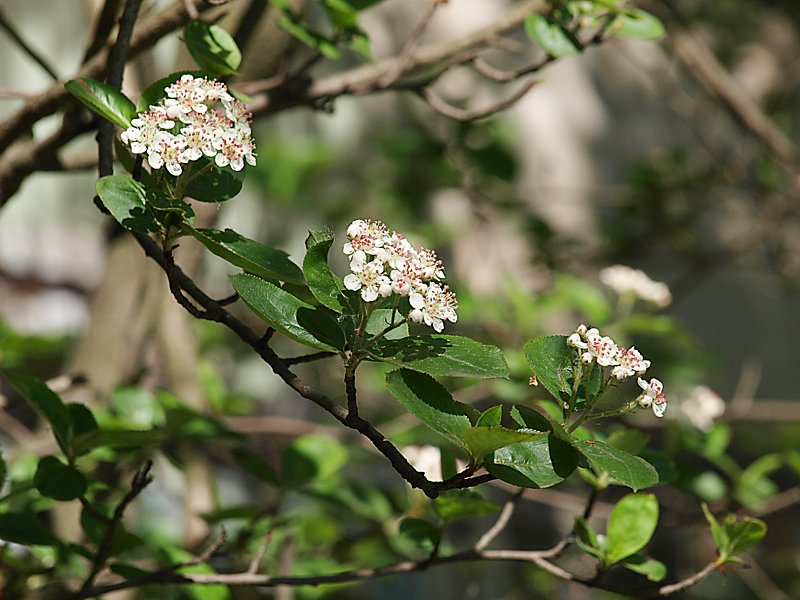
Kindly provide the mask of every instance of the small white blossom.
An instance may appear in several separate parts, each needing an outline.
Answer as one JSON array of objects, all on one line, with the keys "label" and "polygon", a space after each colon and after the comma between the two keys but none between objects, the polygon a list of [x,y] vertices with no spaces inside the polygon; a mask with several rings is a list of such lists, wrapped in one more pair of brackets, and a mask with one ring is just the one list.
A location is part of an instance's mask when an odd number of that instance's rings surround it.
[{"label": "small white blossom", "polygon": [[613,368],[612,374],[616,379],[621,380],[636,375],[638,376],[644,374],[651,364],[650,360],[645,360],[641,354],[634,346],[628,349],[619,348],[617,356],[618,365]]},{"label": "small white blossom", "polygon": [[663,384],[657,379],[653,378],[648,382],[641,378],[637,378],[638,386],[644,391],[638,398],[637,401],[640,407],[645,408],[651,407],[656,417],[663,417],[667,408],[667,404],[665,396],[663,392]]},{"label": "small white blossom", "polygon": [[725,410],[725,403],[721,397],[715,392],[706,386],[696,386],[689,392],[688,396],[682,399],[678,404],[680,411],[694,426],[702,431],[708,431],[712,426],[715,420],[722,416]]},{"label": "small white blossom", "polygon": [[601,337],[597,329],[593,328],[586,333],[586,342],[589,352],[596,360],[599,365],[604,366],[610,366],[618,364],[617,358],[618,348],[613,339],[607,336]]},{"label": "small white blossom", "polygon": [[361,297],[366,302],[374,302],[378,297],[380,288],[388,283],[390,288],[390,283],[387,277],[383,273],[383,267],[382,263],[376,262],[369,262],[359,273],[351,273],[344,278],[343,282],[346,288],[355,291],[361,290]]},{"label": "small white blossom", "polygon": [[443,321],[448,320],[455,323],[457,319],[456,310],[458,305],[454,293],[449,291],[447,286],[442,287],[435,283],[430,283],[424,297],[416,292],[410,294],[409,301],[414,310],[409,313],[409,318],[416,323],[422,321],[427,325],[433,327],[435,331],[441,332],[444,326]]},{"label": "small white blossom", "polygon": [[651,303],[658,307],[663,308],[669,305],[671,301],[671,294],[666,283],[654,281],[642,271],[622,265],[613,265],[600,271],[599,275],[600,281],[620,295],[632,294],[644,301]]},{"label": "small white blossom", "polygon": [[151,169],[165,167],[173,175],[180,175],[183,171],[182,165],[205,157],[214,158],[217,167],[229,167],[236,171],[243,169],[245,164],[256,165],[255,145],[251,136],[250,121],[251,116],[244,105],[229,94],[224,83],[204,78],[196,78],[188,74],[164,89],[167,96],[131,121],[131,125],[120,136],[122,142],[130,147],[132,154],[146,154]]}]

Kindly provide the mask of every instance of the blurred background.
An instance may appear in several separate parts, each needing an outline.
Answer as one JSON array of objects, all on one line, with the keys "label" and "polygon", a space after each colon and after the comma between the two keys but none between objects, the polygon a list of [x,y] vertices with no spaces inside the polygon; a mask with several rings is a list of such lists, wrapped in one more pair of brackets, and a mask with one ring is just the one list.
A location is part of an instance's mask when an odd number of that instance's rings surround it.
[{"label": "blurred background", "polygon": [[[687,495],[666,491],[661,499],[664,516],[652,552],[679,577],[704,560],[711,547],[700,521],[699,501],[762,517],[771,530],[747,568],[706,580],[685,598],[800,598],[800,481],[797,335],[800,331],[800,163],[794,150],[800,125],[800,8],[792,0],[717,2],[687,1],[641,3],[664,21],[668,36],[659,42],[612,39],[541,69],[536,86],[512,107],[492,118],[468,123],[446,118],[413,94],[393,93],[338,98],[325,112],[299,108],[255,120],[259,166],[250,169],[242,195],[224,205],[198,206],[200,222],[234,230],[302,258],[307,230],[328,226],[337,234],[331,265],[342,276],[348,264],[337,249],[351,220],[372,217],[439,253],[459,300],[459,322],[449,329],[502,347],[515,375],[511,380],[454,389],[457,399],[480,406],[491,398],[517,402],[534,394],[520,347],[534,335],[569,334],[580,322],[606,329],[640,349],[657,366],[671,405],[664,423],[637,416],[635,423],[682,468],[675,485]],[[90,405],[143,406],[163,387],[244,435],[261,456],[277,456],[296,435],[329,432],[330,420],[286,391],[267,367],[214,325],[191,322],[159,287],[161,274],[121,237],[109,238],[109,224],[93,205],[95,142],[86,135],[64,149],[68,171],[33,173],[0,212],[0,346],[5,360],[47,380],[63,373],[84,375],[93,385],[67,392]],[[563,585],[529,566],[501,564],[445,568],[338,589],[296,590],[297,598],[602,598],[619,596]],[[211,459],[217,484],[185,500],[190,470],[180,473],[162,460],[148,530],[159,535],[201,539],[214,519],[194,523],[186,516],[272,497]],[[79,66],[96,3],[91,1],[4,0],[0,12],[63,80]],[[508,547],[551,544],[580,510],[585,491],[578,480],[556,490],[532,491],[513,528],[503,538]],[[361,13],[376,58],[397,54],[429,4],[427,0],[387,0]],[[27,95],[46,89],[53,80],[0,30],[0,120],[12,115]],[[440,443],[401,413],[383,389],[379,368],[364,372],[365,407],[396,443]],[[437,10],[422,41],[461,36],[496,19],[510,3],[452,0]],[[129,64],[123,89],[133,98],[154,79],[193,65],[174,34]],[[436,93],[458,107],[480,107],[507,96],[509,87],[490,83],[466,68],[455,68],[435,83]],[[619,293],[600,279],[601,270],[617,263],[641,270],[669,287],[672,298],[657,305]],[[179,258],[214,297],[231,293],[225,275],[234,269],[186,241]],[[251,39],[241,71],[241,80],[268,76],[277,47],[295,45],[284,36]],[[334,530],[299,499],[308,546],[359,536]],[[520,31],[513,47],[492,51],[486,58],[503,69],[528,63],[537,53]],[[361,454],[348,468],[349,476],[398,487],[394,475],[374,457]],[[303,375],[323,387],[335,371],[322,364],[300,368]],[[14,455],[13,419],[3,417],[5,456]],[[321,63],[314,74],[345,68],[357,59],[346,56],[339,63]],[[234,31],[243,11],[235,6],[219,24]],[[336,551],[353,557],[377,550],[353,543]],[[24,423],[30,417],[12,401],[7,412]],[[36,124],[37,137],[57,125],[54,117]],[[702,412],[716,397],[724,401],[724,410]],[[170,4],[150,1],[146,11]]]}]

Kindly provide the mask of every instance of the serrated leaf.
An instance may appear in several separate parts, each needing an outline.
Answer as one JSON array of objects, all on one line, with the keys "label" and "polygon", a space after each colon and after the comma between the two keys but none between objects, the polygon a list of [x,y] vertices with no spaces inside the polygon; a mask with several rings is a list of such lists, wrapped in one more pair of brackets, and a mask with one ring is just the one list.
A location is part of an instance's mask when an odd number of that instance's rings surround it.
[{"label": "serrated leaf", "polygon": [[655,16],[640,9],[633,8],[627,10],[616,17],[608,28],[617,37],[630,39],[647,40],[655,40],[663,38],[666,32],[662,22]]},{"label": "serrated leaf", "polygon": [[417,335],[398,340],[382,340],[370,349],[370,358],[436,376],[492,378],[507,378],[509,371],[503,355],[499,348],[481,343],[466,337],[447,335]]},{"label": "serrated leaf", "polygon": [[534,488],[546,488],[561,482],[571,472],[565,465],[577,465],[580,456],[574,448],[549,435],[539,433],[535,439],[510,445],[496,451],[493,456],[485,462],[486,469],[492,474],[506,482],[523,487]]},{"label": "serrated leaf", "polygon": [[433,378],[426,374],[405,369],[388,372],[386,378],[387,389],[408,411],[429,427],[445,437],[452,443],[466,450],[466,443],[463,437],[464,431],[472,426],[470,417],[477,418],[477,411],[466,405],[455,401],[447,390]]},{"label": "serrated leaf", "polygon": [[74,467],[64,464],[54,456],[46,456],[40,459],[34,477],[34,484],[39,492],[46,497],[61,501],[69,501],[80,497],[87,491],[88,483],[84,475]]},{"label": "serrated leaf", "polygon": [[587,458],[593,469],[599,472],[605,471],[619,483],[633,489],[634,491],[652,486],[658,483],[658,475],[654,467],[641,458],[600,441],[588,440],[576,441],[577,449]]},{"label": "serrated leaf", "polygon": [[547,432],[552,430],[552,425],[551,420],[541,413],[529,407],[522,405],[513,405],[510,411],[511,418],[522,427],[525,428],[542,432]]},{"label": "serrated leaf", "polygon": [[483,412],[476,423],[476,426],[489,427],[501,425],[502,415],[502,405],[497,405],[492,407],[491,407]]},{"label": "serrated leaf", "polygon": [[199,241],[210,251],[214,254],[249,273],[265,278],[299,284],[304,284],[303,274],[300,268],[289,259],[289,255],[284,251],[272,248],[241,235],[230,229],[222,230],[186,227],[189,233]]},{"label": "serrated leaf", "polygon": [[328,230],[316,232],[310,232],[306,242],[307,251],[303,261],[303,273],[310,290],[316,299],[323,305],[340,314],[347,310],[341,292],[341,281],[332,272],[328,264],[328,254],[334,240],[333,234]]},{"label": "serrated leaf", "polygon": [[572,392],[567,379],[572,377],[574,354],[571,348],[566,345],[567,336],[548,336],[533,339],[527,342],[523,348],[525,356],[538,381],[557,401],[561,401],[561,394]]},{"label": "serrated leaf", "polygon": [[136,113],[136,108],[133,102],[118,90],[102,82],[87,77],[76,80],[71,80],[65,83],[65,87],[69,93],[92,111],[114,124],[122,128],[130,128],[130,122]]},{"label": "serrated leaf", "polygon": [[114,218],[125,228],[135,232],[144,233],[158,231],[160,228],[146,205],[146,194],[143,185],[126,175],[113,175],[100,178],[96,184],[96,191],[101,200]]},{"label": "serrated leaf", "polygon": [[48,526],[34,514],[27,512],[8,512],[0,513],[0,540],[25,545],[40,545],[53,546],[59,544],[58,540]]},{"label": "serrated leaf", "polygon": [[529,38],[536,43],[549,55],[556,58],[576,55],[580,53],[581,49],[576,43],[574,36],[567,31],[561,24],[549,21],[546,17],[540,14],[534,13],[525,19],[525,30]]},{"label": "serrated leaf", "polygon": [[31,377],[14,373],[5,373],[6,377],[21,396],[43,416],[52,428],[54,437],[62,451],[69,456],[71,452],[71,424],[69,410],[58,395],[51,390],[43,383]]},{"label": "serrated leaf", "polygon": [[217,25],[204,23],[200,21],[193,21],[188,23],[184,31],[184,41],[190,53],[201,69],[217,75],[225,75],[236,74],[241,62],[241,53],[232,36],[226,31]]},{"label": "serrated leaf", "polygon": [[[229,277],[234,289],[250,308],[266,323],[284,335],[301,343],[322,350],[337,351],[341,348],[331,344],[335,335],[334,330],[340,331],[342,345],[344,336],[335,319],[307,304],[275,285],[252,275],[246,274],[238,274]],[[323,332],[319,330],[319,323],[323,323],[327,326]],[[315,317],[320,317],[315,322]],[[312,327],[311,331],[306,327]]]},{"label": "serrated leaf", "polygon": [[658,521],[659,510],[658,503],[654,495],[650,494],[630,494],[619,501],[614,508],[609,518],[607,527],[605,563],[607,567],[619,562],[639,551],[648,543],[654,532]]},{"label": "serrated leaf", "polygon": [[533,440],[538,434],[516,430],[509,429],[498,426],[480,426],[478,427],[469,427],[462,432],[462,436],[468,451],[473,458],[475,462],[481,462],[486,455],[502,448],[518,442]]}]

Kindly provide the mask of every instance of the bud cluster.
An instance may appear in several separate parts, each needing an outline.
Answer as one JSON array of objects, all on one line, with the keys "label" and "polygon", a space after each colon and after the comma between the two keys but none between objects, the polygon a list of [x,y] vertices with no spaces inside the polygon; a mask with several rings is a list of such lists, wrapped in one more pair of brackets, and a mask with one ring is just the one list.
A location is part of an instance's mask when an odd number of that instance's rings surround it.
[{"label": "bud cluster", "polygon": [[651,407],[656,417],[662,417],[666,410],[666,400],[663,390],[663,385],[659,380],[654,378],[647,382],[641,377],[651,365],[650,361],[645,359],[635,347],[626,348],[617,345],[615,341],[609,336],[601,336],[598,328],[588,328],[584,325],[580,325],[567,339],[567,344],[579,353],[581,362],[586,365],[591,365],[596,362],[600,367],[611,367],[611,376],[619,381],[636,375],[638,384],[643,391],[637,399],[639,406],[643,408]]},{"label": "bud cluster", "polygon": [[132,154],[146,154],[148,163],[152,169],[160,169],[163,165],[171,175],[178,176],[183,172],[183,165],[205,156],[213,159],[218,168],[229,166],[235,171],[242,170],[245,162],[251,165],[256,165],[255,145],[251,135],[251,115],[243,104],[232,96],[224,83],[186,74],[165,89],[167,96],[131,121],[131,126],[121,133],[121,141],[130,147]]},{"label": "bud cluster", "polygon": [[343,245],[343,253],[349,257],[351,273],[344,277],[343,283],[348,290],[359,291],[364,302],[373,302],[379,298],[386,298],[394,294],[401,297],[407,297],[411,308],[407,316],[410,321],[431,326],[436,332],[442,332],[445,321],[456,322],[458,304],[454,293],[443,283],[444,275],[442,264],[433,251],[425,248],[415,249],[404,236],[387,228],[381,221],[359,220],[352,221],[347,230],[348,241]]}]

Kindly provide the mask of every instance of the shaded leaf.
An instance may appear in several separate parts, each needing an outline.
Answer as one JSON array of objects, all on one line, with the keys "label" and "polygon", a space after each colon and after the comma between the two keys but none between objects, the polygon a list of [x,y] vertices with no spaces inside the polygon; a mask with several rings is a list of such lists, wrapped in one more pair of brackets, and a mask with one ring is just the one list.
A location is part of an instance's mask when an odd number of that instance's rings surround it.
[{"label": "shaded leaf", "polygon": [[47,421],[52,426],[53,434],[61,449],[66,455],[70,455],[71,449],[71,424],[69,410],[58,395],[51,390],[43,383],[33,378],[20,374],[4,373],[12,385],[28,403],[32,405]]},{"label": "shaded leaf", "polygon": [[466,450],[466,444],[463,437],[464,431],[472,426],[470,416],[477,419],[477,411],[468,406],[455,401],[447,390],[429,375],[405,369],[388,372],[386,378],[387,389],[407,410],[430,428],[444,436],[452,443]]},{"label": "shaded leaf", "polygon": [[[323,350],[336,351],[340,348],[330,344],[335,335],[331,332],[338,329],[343,343],[344,337],[335,319],[307,304],[275,285],[252,275],[246,274],[238,274],[229,277],[234,289],[250,308],[266,323],[281,333],[303,344]],[[320,332],[320,323],[325,327]],[[311,326],[312,330],[306,329]]]},{"label": "shaded leaf", "polygon": [[534,439],[538,434],[516,430],[509,429],[498,426],[481,426],[466,428],[462,433],[463,439],[468,451],[473,458],[475,462],[481,462],[486,455],[511,444]]},{"label": "shaded leaf", "polygon": [[0,539],[9,542],[25,545],[42,545],[53,546],[59,543],[51,529],[32,513],[27,512],[8,512],[0,513]]},{"label": "shaded leaf", "polygon": [[232,453],[237,463],[246,471],[261,481],[270,485],[279,485],[279,478],[274,468],[257,455],[250,451],[244,448],[235,448]]},{"label": "shaded leaf", "polygon": [[445,521],[451,521],[464,518],[474,518],[494,514],[499,511],[500,507],[484,498],[474,490],[449,490],[439,495],[433,502],[433,507],[439,517]]},{"label": "shaded leaf", "polygon": [[[398,323],[402,316],[391,309],[375,309],[369,317],[366,327],[367,334],[374,337],[386,329],[391,325]],[[405,338],[409,336],[409,328],[407,323],[404,323],[384,334],[384,339],[391,340],[397,340]]]},{"label": "shaded leaf", "polygon": [[508,377],[508,367],[499,348],[481,343],[466,337],[447,335],[417,335],[398,340],[381,340],[371,348],[371,358],[435,376],[498,378]]},{"label": "shaded leaf", "polygon": [[120,429],[111,429],[105,430],[97,429],[76,437],[73,441],[73,447],[76,455],[80,455],[99,447],[105,447],[117,449],[138,449],[150,446],[159,446],[167,437],[164,431],[157,429],[142,430]]},{"label": "shaded leaf", "polygon": [[296,487],[328,479],[340,471],[347,463],[349,459],[349,453],[344,445],[333,439],[317,435],[310,435],[295,439],[285,450],[282,457],[282,479],[285,486],[290,487]]},{"label": "shaded leaf", "polygon": [[203,172],[192,179],[186,189],[186,195],[198,201],[213,203],[222,202],[234,197],[241,191],[248,166],[236,172],[230,167],[219,167],[208,158],[202,158],[189,166],[194,170]]},{"label": "shaded leaf", "polygon": [[569,475],[568,468],[560,467],[557,470],[556,465],[577,464],[580,457],[575,448],[547,434],[538,434],[537,438],[530,441],[516,443],[497,450],[491,458],[487,459],[485,466],[490,473],[511,484],[530,488],[546,488],[561,482]]},{"label": "shaded leaf", "polygon": [[328,264],[328,254],[334,240],[332,232],[326,230],[317,232],[310,232],[306,242],[307,251],[303,261],[303,273],[306,281],[314,297],[323,305],[340,314],[346,311],[346,305],[341,293],[341,281],[332,272]]},{"label": "shaded leaf", "polygon": [[100,178],[96,184],[96,191],[101,200],[114,218],[125,228],[135,232],[144,233],[158,231],[160,228],[148,208],[145,200],[146,196],[144,186],[127,175],[113,175]]},{"label": "shaded leaf", "polygon": [[434,525],[426,520],[414,518],[406,518],[400,523],[398,532],[401,536],[410,540],[417,546],[425,550],[431,550],[438,544],[441,536],[440,530]]},{"label": "shaded leaf", "polygon": [[38,466],[34,478],[34,484],[39,492],[46,497],[61,501],[73,500],[83,495],[88,487],[88,483],[83,474],[74,467],[64,464],[54,456],[45,456],[39,460]]},{"label": "shaded leaf", "polygon": [[269,247],[244,236],[230,229],[222,230],[186,227],[189,233],[199,241],[214,254],[249,273],[265,278],[300,284],[304,283],[303,273],[299,267],[289,259],[289,255],[284,251]]}]

